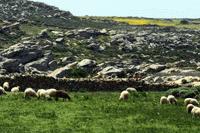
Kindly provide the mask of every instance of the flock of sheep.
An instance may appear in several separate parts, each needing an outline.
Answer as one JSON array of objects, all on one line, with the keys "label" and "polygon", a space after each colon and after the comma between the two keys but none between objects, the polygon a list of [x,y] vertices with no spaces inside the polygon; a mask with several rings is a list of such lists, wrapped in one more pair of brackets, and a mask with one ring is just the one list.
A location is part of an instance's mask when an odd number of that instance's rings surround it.
[{"label": "flock of sheep", "polygon": [[[46,90],[42,89],[37,90],[37,93],[34,89],[30,88],[26,88],[24,92],[23,91],[24,95],[24,98],[38,97],[36,98],[40,99],[39,98],[49,99],[49,100],[53,98],[54,99],[57,101],[60,97],[61,98],[64,100],[69,99],[67,100],[71,100],[71,99],[67,92],[63,90],[49,89]],[[11,89],[9,84],[8,82],[4,82],[3,85],[3,87],[0,86],[0,95],[7,94],[8,90],[9,91],[14,94],[18,93],[19,91],[20,93],[20,87],[18,86],[12,88]]]},{"label": "flock of sheep", "polygon": [[[71,99],[67,92],[63,90],[49,89],[46,90],[42,89],[37,90],[37,93],[34,89],[30,88],[26,88],[24,92],[24,98],[29,98],[34,97],[48,99],[52,99],[52,98],[56,100],[56,101],[60,98],[62,98],[64,100],[69,99],[67,100],[71,100]],[[200,107],[198,107],[199,103],[196,98],[186,98],[184,101],[184,103],[186,107],[187,112],[192,114],[194,116],[199,116],[200,118]],[[15,94],[19,92],[20,92],[20,87],[18,86],[11,88],[8,82],[4,82],[3,86],[1,87],[0,85],[0,95],[7,94],[8,91]],[[167,96],[162,96],[160,99],[160,104],[177,104],[177,100],[173,95],[169,95],[166,97]],[[127,88],[127,89],[122,91],[120,94],[119,100],[127,100],[131,92],[136,92],[138,91],[134,88]]]},{"label": "flock of sheep", "polygon": [[[186,107],[187,112],[193,114],[191,115],[198,117],[196,116],[200,117],[200,109],[198,100],[194,98],[187,98],[184,100],[184,104]],[[177,98],[176,100],[175,96],[171,95],[166,96],[168,97],[164,96],[163,95],[160,99],[160,104],[172,104],[177,105]],[[127,88],[127,89],[121,92],[120,95],[119,100],[127,100],[131,92],[136,92],[138,91],[134,88]]]},{"label": "flock of sheep", "polygon": [[[186,107],[187,112],[193,114],[191,115],[196,116],[200,117],[200,107],[198,107],[199,103],[197,99],[193,98],[187,98],[184,100],[184,104]],[[162,96],[160,99],[160,104],[177,104],[177,99],[172,95],[167,96],[169,97]]]}]

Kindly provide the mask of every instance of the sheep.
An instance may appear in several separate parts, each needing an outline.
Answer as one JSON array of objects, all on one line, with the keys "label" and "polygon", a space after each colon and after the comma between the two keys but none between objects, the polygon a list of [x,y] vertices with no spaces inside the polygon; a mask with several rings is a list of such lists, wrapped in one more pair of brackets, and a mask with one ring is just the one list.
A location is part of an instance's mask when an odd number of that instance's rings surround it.
[{"label": "sheep", "polygon": [[194,106],[192,110],[191,109],[191,114],[194,116],[200,116],[200,108],[195,106]]},{"label": "sheep", "polygon": [[128,100],[129,94],[129,92],[125,90],[123,91],[122,91],[120,95],[119,100]]},{"label": "sheep", "polygon": [[168,104],[168,102],[167,97],[163,96],[160,98],[160,104]]},{"label": "sheep", "polygon": [[169,95],[167,98],[168,103],[171,104],[177,104],[177,100],[173,95]]},{"label": "sheep", "polygon": [[10,87],[8,82],[4,82],[3,84],[3,88],[8,91]]},{"label": "sheep", "polygon": [[71,100],[71,99],[67,92],[63,90],[57,90],[54,92],[50,93],[50,95],[48,96],[55,98],[56,102],[59,98],[62,98],[64,100],[69,99],[67,100]]},{"label": "sheep", "polygon": [[45,97],[49,99],[51,99],[51,95],[55,95],[55,94],[57,90],[52,88],[51,89],[47,89],[46,92],[46,96]]},{"label": "sheep", "polygon": [[38,97],[36,92],[34,92],[36,91],[31,88],[27,88],[24,92],[24,98],[33,97]]},{"label": "sheep", "polygon": [[198,106],[199,104],[199,103],[196,99],[192,98],[186,98],[184,101],[185,106],[186,105],[191,104]]},{"label": "sheep", "polygon": [[15,86],[17,87],[13,87],[11,90],[12,93],[16,93],[19,92],[20,88],[19,86]]},{"label": "sheep", "polygon": [[6,94],[6,92],[3,87],[0,86],[0,95],[2,95]]},{"label": "sheep", "polygon": [[129,88],[126,89],[126,91],[131,92],[136,92],[138,91],[134,88],[129,87]]},{"label": "sheep", "polygon": [[39,89],[37,92],[37,94],[38,98],[42,98],[40,97],[46,98],[47,97],[47,93],[46,90],[42,89]]},{"label": "sheep", "polygon": [[188,104],[186,108],[187,112],[190,113],[191,113],[192,110],[195,106],[192,104]]}]

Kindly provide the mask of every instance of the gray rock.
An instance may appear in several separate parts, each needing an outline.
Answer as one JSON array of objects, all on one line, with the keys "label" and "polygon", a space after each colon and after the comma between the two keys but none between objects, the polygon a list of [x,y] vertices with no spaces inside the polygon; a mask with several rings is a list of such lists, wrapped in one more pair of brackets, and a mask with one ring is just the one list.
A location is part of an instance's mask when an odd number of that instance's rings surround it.
[{"label": "gray rock", "polygon": [[65,42],[64,38],[57,38],[56,40],[56,44],[57,43],[63,44]]},{"label": "gray rock", "polygon": [[45,29],[43,30],[39,33],[38,38],[49,38],[48,31],[48,29]]},{"label": "gray rock", "polygon": [[50,67],[50,70],[53,70],[57,68],[58,64],[56,60],[52,60],[54,61],[50,61],[48,64],[49,69]]},{"label": "gray rock", "polygon": [[92,67],[96,66],[96,61],[88,59],[85,59],[81,61],[76,65],[79,67]]},{"label": "gray rock", "polygon": [[56,78],[62,78],[67,77],[68,74],[70,70],[70,68],[67,64],[67,66],[59,68],[50,73],[48,76]]},{"label": "gray rock", "polygon": [[52,55],[48,55],[35,61],[29,63],[24,66],[29,67],[35,68],[40,71],[48,71],[50,69],[49,66],[49,61],[50,63],[53,59]]},{"label": "gray rock", "polygon": [[20,71],[20,67],[19,66],[20,62],[15,59],[4,59],[4,60],[0,62],[0,67],[1,69],[5,69],[6,71],[10,73],[15,72],[19,72]]},{"label": "gray rock", "polygon": [[16,44],[1,52],[0,55],[7,58],[16,59],[19,63],[24,64],[26,64],[27,63],[35,60],[42,57],[43,56],[43,52],[41,46],[24,44]]},{"label": "gray rock", "polygon": [[143,70],[143,73],[157,73],[165,69],[167,67],[164,65],[157,64],[153,64],[148,66]]},{"label": "gray rock", "polygon": [[124,70],[121,68],[117,68],[113,66],[109,66],[105,68],[99,72],[98,71],[98,75],[103,75],[110,76],[115,75],[119,77],[123,76],[124,74]]}]

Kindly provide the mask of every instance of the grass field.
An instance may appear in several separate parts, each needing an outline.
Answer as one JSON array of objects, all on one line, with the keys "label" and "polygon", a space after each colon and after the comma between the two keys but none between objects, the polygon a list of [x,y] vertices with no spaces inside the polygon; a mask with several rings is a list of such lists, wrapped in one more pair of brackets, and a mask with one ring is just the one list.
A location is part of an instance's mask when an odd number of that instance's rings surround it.
[{"label": "grass field", "polygon": [[183,100],[179,100],[178,106],[172,105],[165,105],[161,106],[159,103],[159,99],[162,93],[154,93],[154,92],[134,94],[127,102],[119,102],[118,99],[119,93],[103,92],[88,92],[90,93],[82,92],[71,94],[73,100],[69,102],[64,102],[60,99],[58,102],[54,101],[36,100],[38,99],[27,100],[23,99],[21,95],[9,95],[0,97],[0,133],[21,133],[25,132],[30,133],[34,132],[37,133],[41,132],[44,133],[50,132],[54,133],[65,133],[69,132],[80,133],[132,133],[136,132],[139,133],[158,133],[169,132],[173,133],[177,132],[186,133],[190,132],[195,133],[199,132],[200,128],[200,118],[194,118],[189,114],[186,113],[185,108],[182,104]]}]

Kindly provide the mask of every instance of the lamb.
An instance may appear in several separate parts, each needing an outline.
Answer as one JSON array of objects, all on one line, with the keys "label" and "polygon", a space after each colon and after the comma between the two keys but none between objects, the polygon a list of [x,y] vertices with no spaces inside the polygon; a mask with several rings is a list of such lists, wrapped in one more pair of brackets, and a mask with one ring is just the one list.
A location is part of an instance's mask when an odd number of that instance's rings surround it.
[{"label": "lamb", "polygon": [[185,106],[186,105],[191,104],[198,106],[196,105],[199,105],[199,103],[196,99],[192,98],[186,98],[184,101]]},{"label": "lamb", "polygon": [[167,97],[163,96],[160,98],[160,104],[168,104],[168,102]]},{"label": "lamb", "polygon": [[190,113],[191,113],[192,110],[195,106],[192,104],[188,104],[186,108],[187,112]]},{"label": "lamb", "polygon": [[134,88],[129,87],[129,88],[126,89],[126,91],[131,92],[136,92],[138,91]]},{"label": "lamb", "polygon": [[42,89],[39,89],[37,92],[37,94],[38,98],[42,98],[40,97],[46,98],[47,97],[47,93],[46,90]]},{"label": "lamb", "polygon": [[10,87],[8,82],[4,82],[3,84],[3,88],[8,91]]},{"label": "lamb", "polygon": [[71,99],[67,92],[63,90],[55,90],[57,91],[52,91],[52,94],[51,92],[49,96],[55,98],[56,102],[59,98],[62,98],[64,100],[69,99],[67,100],[71,100]]},{"label": "lamb", "polygon": [[31,88],[27,88],[24,92],[24,98],[33,97],[37,97],[37,93],[35,92],[36,91]]},{"label": "lamb", "polygon": [[171,104],[177,104],[177,100],[173,95],[169,95],[167,98],[168,103]]},{"label": "lamb", "polygon": [[6,92],[3,87],[0,86],[0,95],[2,95],[6,94]]},{"label": "lamb", "polygon": [[13,87],[11,90],[12,93],[16,93],[19,92],[20,88],[19,86],[15,86],[17,87]]},{"label": "lamb", "polygon": [[129,94],[130,93],[126,90],[122,91],[120,95],[119,100],[128,100]]}]

